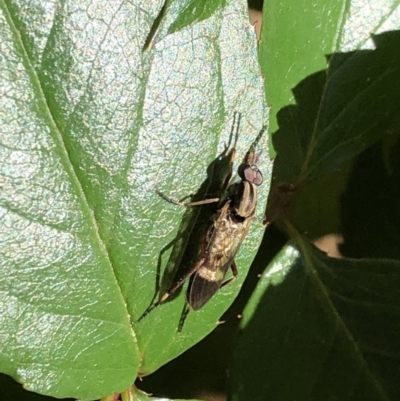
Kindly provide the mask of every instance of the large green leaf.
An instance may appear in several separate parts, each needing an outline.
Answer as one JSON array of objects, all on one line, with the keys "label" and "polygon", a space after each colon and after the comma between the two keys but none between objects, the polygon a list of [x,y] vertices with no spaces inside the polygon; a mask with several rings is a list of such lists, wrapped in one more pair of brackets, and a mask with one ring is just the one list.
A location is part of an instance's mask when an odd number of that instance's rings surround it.
[{"label": "large green leaf", "polygon": [[[399,303],[398,218],[399,212],[398,173],[398,146],[394,146],[399,132],[398,107],[400,103],[399,54],[400,36],[398,31],[384,32],[399,27],[399,2],[386,1],[368,8],[365,2],[302,2],[286,5],[273,1],[265,4],[261,59],[266,80],[267,97],[272,106],[273,141],[277,155],[273,175],[277,185],[284,181],[297,184],[298,195],[284,227],[300,248],[301,254],[292,246],[285,247],[261,278],[257,288],[243,314],[242,328],[230,372],[230,399],[235,400],[397,400],[399,396]],[[310,247],[297,231],[314,236],[334,231],[343,232],[348,256],[352,245],[358,242],[357,257],[393,257],[397,260],[380,259],[342,260],[330,259]],[[340,209],[340,192],[348,181],[351,185],[352,199],[347,201],[347,210]],[[357,156],[363,163],[355,162],[357,184],[348,180],[351,164]],[[286,194],[282,189],[281,200],[290,203],[282,196],[295,192],[292,187]],[[371,179],[371,172],[379,166],[379,173]],[[277,205],[278,196],[270,205]],[[383,32],[371,38],[369,34]],[[340,220],[341,211],[346,221]]]},{"label": "large green leaf", "polygon": [[[2,0],[0,21],[1,75],[0,213],[1,269],[0,284],[3,308],[0,313],[2,331],[0,369],[22,383],[27,389],[54,396],[91,399],[124,390],[133,382],[137,374],[148,374],[175,357],[209,333],[236,295],[260,241],[262,225],[255,223],[237,259],[240,271],[239,280],[223,289],[202,311],[190,314],[182,334],[176,331],[184,300],[184,291],[176,298],[155,310],[140,323],[134,323],[154,298],[160,268],[162,281],[169,257],[168,269],[176,269],[188,245],[189,234],[208,222],[197,222],[198,210],[185,211],[156,196],[155,189],[178,198],[197,192],[198,197],[206,196],[219,180],[218,157],[230,143],[230,134],[234,111],[241,112],[242,120],[235,167],[267,120],[262,85],[257,65],[255,38],[248,20],[245,3],[230,2],[204,19],[171,35],[167,34],[172,23],[180,20],[179,7],[159,17],[163,2],[154,2],[146,7],[132,3],[103,1],[42,3],[34,6],[28,1],[13,2]],[[266,158],[260,163],[265,179],[260,195],[259,221],[266,201],[272,164]],[[177,238],[174,248],[166,246]]]},{"label": "large green leaf", "polygon": [[244,312],[242,332],[234,357],[230,377],[232,400],[262,400],[269,399],[309,401],[316,400],[398,400],[400,395],[398,383],[400,370],[398,333],[400,329],[399,308],[400,262],[388,260],[349,260],[329,259],[316,250],[303,249],[306,258],[301,258],[297,250],[291,246],[287,246],[278,254],[273,263],[262,276],[257,288]]},{"label": "large green leaf", "polygon": [[[264,9],[264,20],[260,53],[260,61],[263,73],[266,77],[265,85],[268,101],[272,104],[271,120],[273,144],[277,155],[274,167],[274,197],[270,204],[273,209],[280,205],[289,203],[279,191],[279,183],[294,183],[298,191],[289,216],[303,232],[315,237],[340,229],[339,218],[339,199],[345,187],[351,161],[371,145],[389,136],[394,137],[399,130],[398,117],[398,105],[400,101],[400,59],[399,54],[400,36],[397,31],[385,32],[375,36],[370,34],[400,27],[399,1],[384,1],[379,6],[368,7],[362,2],[327,2],[315,0],[311,2],[300,2],[285,8],[280,1],[272,1]],[[288,210],[273,210],[267,213],[272,219]]]},{"label": "large green leaf", "polygon": [[[398,13],[400,1],[387,0],[369,8],[367,2],[329,1],[315,0],[311,2],[299,1],[289,6],[281,1],[271,1],[264,9],[264,20],[260,50],[260,60],[263,74],[266,78],[265,85],[268,102],[272,105],[271,126],[274,147],[278,155],[274,175],[278,179],[303,185],[307,181],[314,179],[320,174],[332,171],[345,161],[355,156],[382,137],[396,115],[400,94],[398,39],[396,35],[373,38],[370,34],[400,28]],[[351,52],[362,48],[370,50]]]}]

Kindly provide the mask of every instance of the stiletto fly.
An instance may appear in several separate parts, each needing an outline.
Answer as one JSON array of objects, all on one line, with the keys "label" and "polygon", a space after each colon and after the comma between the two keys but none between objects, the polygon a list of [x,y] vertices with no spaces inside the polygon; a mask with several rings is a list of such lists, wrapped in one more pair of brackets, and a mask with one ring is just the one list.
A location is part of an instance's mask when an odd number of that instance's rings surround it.
[{"label": "stiletto fly", "polygon": [[[267,128],[263,127],[248,151],[238,169],[240,181],[229,184],[231,172],[226,180],[223,188],[221,188],[222,196],[218,198],[206,199],[201,201],[186,203],[176,201],[157,191],[160,196],[168,202],[187,207],[198,206],[218,202],[217,213],[203,233],[201,247],[197,263],[181,276],[178,271],[169,289],[162,295],[160,299],[146,310],[138,320],[142,320],[146,316],[156,307],[164,302],[190,277],[190,281],[186,295],[187,305],[179,323],[178,331],[181,331],[184,322],[190,310],[199,310],[208,302],[219,289],[236,279],[238,272],[234,259],[249,229],[256,210],[257,200],[257,187],[261,185],[263,181],[262,173],[257,166],[258,158],[256,146]],[[235,113],[238,117],[231,164],[235,156],[240,123],[240,114]],[[229,267],[232,271],[232,277],[224,281]]]}]

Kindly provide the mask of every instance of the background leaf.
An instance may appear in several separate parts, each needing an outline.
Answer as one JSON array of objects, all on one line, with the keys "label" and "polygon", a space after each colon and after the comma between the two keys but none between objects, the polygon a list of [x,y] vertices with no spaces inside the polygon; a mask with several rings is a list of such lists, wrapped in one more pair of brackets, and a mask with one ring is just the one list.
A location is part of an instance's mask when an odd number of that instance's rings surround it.
[{"label": "background leaf", "polygon": [[262,39],[260,43],[260,62],[263,75],[268,78],[265,82],[268,103],[272,105],[271,114],[271,131],[275,132],[278,127],[276,118],[277,114],[282,107],[295,102],[292,90],[300,81],[318,71],[326,68],[327,64],[326,55],[340,51],[344,52],[361,48],[374,48],[370,34],[398,28],[398,10],[399,2],[388,0],[372,5],[365,1],[327,1],[318,0],[297,2],[293,4],[278,0],[269,2],[263,13]]},{"label": "background leaf", "polygon": [[272,117],[271,121],[273,144],[277,153],[273,175],[273,193],[278,194],[271,199],[270,206],[281,203],[278,187],[281,183],[292,183],[297,189],[290,210],[268,211],[271,216],[287,213],[298,228],[312,238],[340,230],[340,197],[345,189],[352,160],[370,146],[383,139],[395,142],[399,126],[397,107],[400,100],[399,62],[398,57],[399,36],[396,31],[383,33],[374,37],[370,34],[400,27],[399,2],[388,1],[377,7],[368,7],[362,2],[344,2],[328,5],[324,2],[315,1],[306,5],[301,3],[286,10],[279,2],[272,2],[264,10],[264,19],[260,52],[260,59],[263,75],[269,78],[265,81],[267,97],[272,106]]},{"label": "background leaf", "polygon": [[[397,241],[399,237],[398,143],[399,67],[398,53],[399,43],[399,3],[387,1],[376,7],[368,7],[363,1],[330,4],[316,1],[285,8],[280,1],[266,4],[260,53],[268,100],[272,103],[273,122],[273,142],[277,155],[273,173],[275,190],[283,181],[296,184],[291,210],[284,210],[280,225],[302,253],[292,246],[285,247],[261,277],[256,290],[243,313],[242,329],[232,361],[229,377],[230,400],[263,400],[268,398],[283,400],[397,400],[399,396],[399,348],[396,334],[400,327],[398,316],[399,255]],[[371,259],[331,259],[310,247],[306,238],[315,238],[328,233],[343,233],[344,246],[339,248],[338,240],[332,242],[339,256]],[[370,31],[381,34],[370,37]]]},{"label": "background leaf", "polygon": [[[399,262],[388,260],[348,260],[330,259],[315,250],[303,249],[304,259],[300,257],[296,249],[290,246],[282,250],[262,277],[257,288],[244,312],[241,337],[235,352],[230,378],[232,399],[239,400],[263,400],[267,397],[291,400],[295,394],[298,400],[332,400],[337,399],[360,400],[396,400],[399,395],[398,381],[399,377],[398,343],[397,333],[400,328],[399,311]],[[247,368],[257,363],[256,372]]]},{"label": "background leaf", "polygon": [[[283,108],[277,116],[281,126],[274,136],[274,143],[279,156],[275,170],[282,181],[295,182],[302,186],[323,174],[334,172],[345,162],[353,158],[371,145],[384,137],[398,125],[398,110],[400,82],[399,77],[400,59],[397,50],[400,36],[396,31],[375,36],[376,50],[361,50],[345,53],[335,53],[329,57],[329,65],[327,70],[316,73],[300,82],[293,90],[297,105]],[[290,152],[293,156],[289,162],[287,155]],[[296,140],[288,141],[296,135]]]},{"label": "background leaf", "polygon": [[167,3],[170,8],[178,7],[180,11],[175,13],[177,14],[177,18],[171,25],[168,30],[168,33],[173,33],[191,24],[202,21],[210,17],[220,9],[226,6],[227,3],[226,0],[220,0],[211,2],[207,2],[195,0],[188,0],[184,2],[171,0]]},{"label": "background leaf", "polygon": [[291,91],[302,79],[326,67],[325,55],[339,49],[338,41],[343,23],[344,10],[346,12],[348,2],[342,1],[300,1],[293,3],[278,0],[270,2],[264,9],[260,48],[260,63],[263,75],[267,78],[265,82],[268,103],[272,106],[271,113],[271,131],[275,132],[278,127],[276,117],[280,109],[289,104],[293,104],[295,100]]},{"label": "background leaf", "polygon": [[[196,211],[182,222],[183,210],[167,203],[155,194],[156,189],[178,198],[197,192],[198,196],[207,194],[209,188],[202,186],[209,174],[215,182],[221,172],[206,169],[228,145],[234,111],[241,112],[242,121],[236,166],[266,121],[266,111],[257,63],[254,34],[248,23],[245,4],[232,2],[210,14],[207,19],[168,36],[169,26],[180,18],[178,14],[165,13],[151,36],[151,46],[143,50],[162,7],[162,2],[155,2],[145,10],[135,4],[102,2],[42,4],[35,7],[29,2],[3,2],[0,29],[2,52],[1,159],[1,241],[3,250],[1,288],[5,308],[1,311],[2,331],[2,348],[8,351],[0,358],[0,369],[24,384],[27,389],[59,397],[73,396],[82,399],[91,399],[128,388],[138,374],[148,374],[175,357],[209,333],[236,295],[260,241],[261,225],[256,223],[236,261],[241,270],[239,280],[219,293],[203,310],[190,315],[182,335],[175,331],[184,302],[184,290],[177,298],[156,310],[139,324],[134,323],[154,298],[160,250],[167,249],[161,256],[161,273],[172,255],[183,253],[187,244],[182,242],[172,251],[165,247],[181,232],[190,232],[196,225]],[[259,222],[268,190],[271,164],[265,157],[260,166],[266,179],[260,194]]]}]

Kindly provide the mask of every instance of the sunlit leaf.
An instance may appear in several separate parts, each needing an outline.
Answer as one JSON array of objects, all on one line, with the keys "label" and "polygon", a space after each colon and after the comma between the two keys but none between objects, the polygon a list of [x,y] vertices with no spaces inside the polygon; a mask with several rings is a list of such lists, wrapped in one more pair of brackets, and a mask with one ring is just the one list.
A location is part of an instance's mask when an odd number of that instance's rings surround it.
[{"label": "sunlit leaf", "polygon": [[265,179],[256,223],[238,257],[241,278],[215,296],[215,301],[190,316],[182,334],[175,333],[184,302],[184,291],[175,299],[156,310],[139,324],[134,323],[154,298],[157,281],[162,278],[170,255],[178,257],[167,264],[174,269],[189,244],[179,239],[172,253],[168,245],[180,234],[183,238],[205,222],[196,222],[197,210],[186,212],[156,196],[155,189],[177,198],[196,193],[206,197],[209,188],[201,183],[218,180],[221,171],[206,170],[228,146],[234,112],[242,113],[242,121],[235,168],[267,119],[256,55],[256,41],[247,17],[245,3],[230,2],[202,21],[184,28],[175,34],[168,34],[168,27],[181,16],[170,11],[159,22],[155,35],[149,35],[162,6],[162,2],[154,2],[145,7],[125,2],[54,3],[2,2],[0,21],[1,55],[0,217],[1,268],[0,287],[3,307],[0,313],[2,331],[0,369],[22,383],[26,389],[61,398],[69,396],[81,399],[93,399],[127,389],[139,374],[148,374],[175,357],[209,333],[236,295],[259,244],[262,228],[260,223],[268,189],[271,164],[266,158],[260,163]]}]

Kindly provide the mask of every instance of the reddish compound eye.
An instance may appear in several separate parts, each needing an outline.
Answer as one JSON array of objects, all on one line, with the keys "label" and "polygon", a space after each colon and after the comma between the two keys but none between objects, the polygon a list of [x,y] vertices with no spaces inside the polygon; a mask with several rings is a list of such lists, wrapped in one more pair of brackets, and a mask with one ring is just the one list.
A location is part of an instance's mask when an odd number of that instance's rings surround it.
[{"label": "reddish compound eye", "polygon": [[248,165],[243,171],[243,177],[245,180],[258,186],[262,184],[263,180],[263,177],[261,172],[257,167],[256,165]]}]

